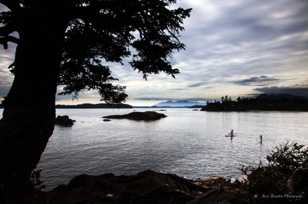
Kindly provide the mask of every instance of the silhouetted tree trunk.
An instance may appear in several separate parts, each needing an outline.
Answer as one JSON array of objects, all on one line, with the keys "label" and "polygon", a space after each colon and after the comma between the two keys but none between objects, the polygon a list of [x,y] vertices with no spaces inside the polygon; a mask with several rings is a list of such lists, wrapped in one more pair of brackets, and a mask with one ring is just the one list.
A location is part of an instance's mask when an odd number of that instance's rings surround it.
[{"label": "silhouetted tree trunk", "polygon": [[64,26],[61,20],[48,16],[48,12],[43,10],[38,13],[30,12],[23,17],[23,24],[21,25],[20,42],[16,50],[15,67],[15,76],[13,84],[9,93],[5,100],[4,107],[3,117],[0,123],[0,179],[1,187],[8,189],[12,184],[14,188],[27,183],[31,173],[39,161],[49,139],[53,132],[55,115],[55,97],[57,86],[57,81],[58,69],[60,62],[64,32]]}]

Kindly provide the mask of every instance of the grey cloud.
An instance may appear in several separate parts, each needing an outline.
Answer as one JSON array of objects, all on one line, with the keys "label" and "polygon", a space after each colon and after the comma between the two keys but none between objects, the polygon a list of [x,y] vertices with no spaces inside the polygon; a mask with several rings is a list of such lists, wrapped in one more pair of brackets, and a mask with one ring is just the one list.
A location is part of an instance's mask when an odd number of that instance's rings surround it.
[{"label": "grey cloud", "polygon": [[234,81],[233,82],[233,83],[241,85],[254,86],[263,86],[267,85],[280,81],[280,80],[276,78],[263,75],[261,76],[255,76],[248,78],[240,80]]},{"label": "grey cloud", "polygon": [[[171,100],[183,100],[183,98],[179,97],[180,98],[170,97],[137,97],[139,98],[135,98],[135,100],[147,100],[156,101]],[[185,100],[200,101],[204,101],[205,99],[206,98],[194,97],[189,97],[185,98]]]},{"label": "grey cloud", "polygon": [[[235,40],[235,43],[239,41],[251,41],[262,40],[296,32],[300,32],[307,29],[308,24],[307,19],[308,15],[306,11],[308,10],[308,4],[306,1],[296,0],[291,1],[289,0],[277,0],[273,1],[269,1],[265,2],[261,1],[246,1],[234,7],[223,7],[221,8],[223,12],[217,19],[200,29],[204,32],[226,33],[230,39]],[[291,13],[290,14],[278,19],[271,16],[277,13],[285,12],[283,11]]]},{"label": "grey cloud", "polygon": [[194,83],[190,85],[187,86],[190,88],[192,88],[206,86],[207,84],[207,82],[197,82],[199,83]]},{"label": "grey cloud", "polygon": [[138,100],[145,100],[158,101],[167,100],[171,100],[174,98],[162,97],[138,97],[133,99]]},{"label": "grey cloud", "polygon": [[[201,97],[212,87],[222,84],[226,87],[239,85],[249,87],[254,94],[254,86],[275,86],[279,81],[279,86],[288,86],[289,81],[285,80],[291,74],[295,84],[308,72],[307,68],[308,60],[308,0],[274,0],[270,1],[260,0],[180,0],[179,3],[184,7],[193,7],[192,17],[184,22],[186,30],[181,38],[186,45],[186,50],[176,54],[172,60],[177,67],[181,69],[181,74],[177,75],[175,82],[170,84],[170,80],[163,75],[154,76],[155,83],[132,83],[128,83],[133,81],[142,80],[142,76],[126,67],[114,66],[112,70],[123,84],[128,84],[127,90],[130,97],[147,99],[156,98],[180,98],[184,96],[188,98]],[[9,83],[6,72],[1,71],[6,69],[7,63],[3,64],[4,54],[2,54],[0,64],[0,81],[3,81],[2,85]],[[283,87],[268,87],[258,91],[281,90]],[[11,59],[11,55],[5,52],[6,60]],[[82,95],[79,97],[88,97]]]},{"label": "grey cloud", "polygon": [[[308,2],[305,2],[296,0],[294,1],[277,0],[264,3],[261,1],[246,1],[234,7],[224,7],[218,4],[225,4],[221,1],[215,1],[215,2],[221,10],[221,14],[216,18],[206,23],[206,14],[203,16],[193,16],[193,18],[204,18],[204,23],[197,22],[201,20],[195,20],[192,24],[191,29],[184,40],[188,42],[188,46],[193,45],[194,47],[190,49],[197,55],[201,56],[205,60],[212,57],[207,54],[213,54],[220,45],[231,45],[244,49],[243,43],[252,43],[251,46],[257,48],[261,45],[265,52],[268,45],[262,43],[269,42],[278,37],[301,32],[308,30],[308,14],[302,12],[303,7],[308,9]],[[292,11],[293,15],[285,17],[288,20],[282,19],[274,20],[268,17],[268,15],[283,10]],[[212,39],[212,36],[219,37],[215,40]],[[221,54],[221,51],[226,51],[221,49],[217,54]],[[201,48],[204,54],[200,54],[200,50]],[[187,58],[191,58],[191,55],[186,55]],[[197,38],[201,39],[196,41]],[[304,47],[307,48],[308,44]],[[205,2],[204,6],[207,6]],[[199,8],[194,9],[198,10]]]},{"label": "grey cloud", "polygon": [[[308,44],[308,12],[308,2],[299,0],[289,1],[291,0],[259,1],[252,0],[240,1],[234,6],[229,7],[224,5],[226,1],[207,1],[215,4],[221,10],[220,15],[206,22],[208,14],[197,11],[201,8],[195,8],[197,15],[193,16],[187,31],[183,38],[187,45],[187,51],[179,54],[176,60],[189,64],[182,70],[181,80],[198,81],[190,86],[194,87],[211,86],[210,80],[214,78],[242,78],[248,75],[262,76],[263,75],[271,75],[275,76],[282,73],[301,72],[307,70],[305,66],[308,60],[307,56]],[[285,12],[290,13],[287,15],[282,15],[277,19],[270,16],[279,14]],[[277,80],[265,79],[269,83],[279,82]],[[189,1],[184,2],[189,6]],[[281,79],[281,83],[287,82]],[[197,82],[203,80],[207,82]],[[208,5],[204,3],[205,8]]]},{"label": "grey cloud", "polygon": [[[205,81],[201,82],[193,83],[187,86],[187,88],[201,88],[199,87],[206,88],[212,88],[212,86],[209,86],[209,83],[212,83],[209,81]],[[215,79],[216,81],[219,79]],[[214,81],[213,79],[212,81]]]},{"label": "grey cloud", "polygon": [[303,86],[301,87],[297,86],[293,86],[295,87],[267,87],[254,89],[257,91],[261,93],[268,94],[288,94],[292,95],[308,97],[308,86]]}]

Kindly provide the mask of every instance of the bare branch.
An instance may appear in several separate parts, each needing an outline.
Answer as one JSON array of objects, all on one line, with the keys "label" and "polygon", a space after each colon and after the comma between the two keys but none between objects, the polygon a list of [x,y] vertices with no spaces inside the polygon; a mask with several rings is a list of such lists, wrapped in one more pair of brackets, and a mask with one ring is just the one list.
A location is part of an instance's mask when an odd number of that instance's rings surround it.
[{"label": "bare branch", "polygon": [[0,44],[2,44],[5,50],[6,49],[8,48],[8,42],[11,42],[17,44],[19,43],[19,39],[13,36],[3,36],[5,37],[0,37]]},{"label": "bare branch", "polygon": [[0,28],[0,36],[7,36],[13,32],[16,31],[15,26],[11,25],[13,24],[8,24],[8,25],[1,27]]}]

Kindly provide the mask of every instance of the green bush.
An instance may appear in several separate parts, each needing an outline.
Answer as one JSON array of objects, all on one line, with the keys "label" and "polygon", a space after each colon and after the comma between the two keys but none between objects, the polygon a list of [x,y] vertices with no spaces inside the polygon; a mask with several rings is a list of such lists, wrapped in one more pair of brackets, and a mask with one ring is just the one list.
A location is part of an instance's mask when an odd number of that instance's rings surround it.
[{"label": "green bush", "polygon": [[301,168],[307,168],[308,156],[308,149],[305,145],[300,145],[297,143],[285,143],[287,144],[280,145],[274,148],[274,149],[266,158],[267,161],[265,165],[260,164],[256,167],[254,166],[242,167],[241,169],[243,173],[247,176],[247,181],[246,186],[248,191],[254,194],[275,194],[288,193],[288,180],[295,170]]},{"label": "green bush", "polygon": [[306,145],[300,145],[296,143],[286,143],[286,144],[276,147],[266,158],[268,162],[269,166],[278,168],[284,171],[289,172],[293,172],[295,169],[303,167],[303,166],[308,160],[308,151],[307,147],[304,146]]}]

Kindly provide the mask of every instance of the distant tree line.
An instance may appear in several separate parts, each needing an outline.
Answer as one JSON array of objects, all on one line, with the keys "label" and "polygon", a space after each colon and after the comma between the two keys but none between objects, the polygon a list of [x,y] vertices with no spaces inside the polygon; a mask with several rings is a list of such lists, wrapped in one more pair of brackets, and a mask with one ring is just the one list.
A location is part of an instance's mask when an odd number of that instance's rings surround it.
[{"label": "distant tree line", "polygon": [[221,97],[221,101],[208,102],[206,106],[201,110],[206,111],[248,111],[252,110],[275,111],[308,111],[308,98],[303,97],[284,94],[269,95],[265,94],[262,94],[255,97],[239,97],[235,100],[228,96]]}]

